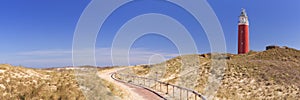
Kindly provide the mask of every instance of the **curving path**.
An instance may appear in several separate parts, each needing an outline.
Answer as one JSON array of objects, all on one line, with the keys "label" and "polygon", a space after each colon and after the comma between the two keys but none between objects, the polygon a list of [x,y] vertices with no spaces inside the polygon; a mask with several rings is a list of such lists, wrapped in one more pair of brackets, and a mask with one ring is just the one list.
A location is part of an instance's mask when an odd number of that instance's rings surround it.
[{"label": "curving path", "polygon": [[122,88],[128,92],[129,92],[130,96],[128,96],[129,99],[134,100],[134,99],[137,100],[164,100],[161,98],[157,95],[153,93],[152,92],[145,89],[144,88],[133,85],[120,82],[115,80],[111,78],[112,73],[116,72],[125,68],[116,68],[112,69],[106,70],[99,72],[99,77],[108,81]]}]

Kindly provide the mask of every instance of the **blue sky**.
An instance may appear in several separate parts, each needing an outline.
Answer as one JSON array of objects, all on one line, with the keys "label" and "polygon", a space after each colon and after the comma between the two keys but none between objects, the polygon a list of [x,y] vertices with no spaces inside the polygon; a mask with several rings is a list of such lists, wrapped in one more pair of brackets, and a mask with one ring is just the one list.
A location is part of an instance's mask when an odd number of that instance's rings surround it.
[{"label": "blue sky", "polygon": [[[23,65],[29,67],[54,67],[72,65],[72,48],[73,36],[76,25],[85,7],[89,4],[90,0],[5,0],[0,1],[0,10],[1,14],[0,19],[0,63],[9,63],[15,65]],[[250,46],[251,50],[260,51],[264,50],[266,45],[274,45],[287,46],[300,49],[300,24],[300,9],[300,0],[213,0],[208,0],[208,2],[216,14],[222,26],[224,33],[228,53],[237,53],[237,23],[241,8],[245,8],[248,14],[250,22]],[[135,41],[130,52],[131,53],[130,60],[132,64],[137,64],[148,63],[149,59],[155,54],[163,55],[167,59],[176,56],[178,52],[174,44],[166,38],[161,36],[151,34],[142,37]],[[122,7],[120,13],[111,16],[109,21],[105,24],[105,30],[97,36],[96,51],[97,64],[101,66],[112,65],[109,58],[111,44],[114,37],[115,28],[121,25],[122,21],[126,21],[127,15],[132,16],[140,11],[129,7]],[[177,9],[170,7],[171,11],[167,11],[168,14],[176,16],[177,15],[184,20],[193,32],[191,33],[196,43],[199,53],[205,53],[210,52],[208,41],[203,29],[193,27],[199,25],[186,14]],[[152,5],[137,5],[145,8]],[[164,7],[163,3],[157,7]],[[158,61],[152,61],[157,62],[161,61],[158,56]],[[164,8],[156,8],[159,10]]]}]

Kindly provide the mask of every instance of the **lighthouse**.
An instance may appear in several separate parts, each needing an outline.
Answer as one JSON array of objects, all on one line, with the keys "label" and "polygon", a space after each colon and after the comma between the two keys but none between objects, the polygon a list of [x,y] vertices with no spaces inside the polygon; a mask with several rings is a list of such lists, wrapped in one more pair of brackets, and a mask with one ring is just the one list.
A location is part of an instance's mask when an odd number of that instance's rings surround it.
[{"label": "lighthouse", "polygon": [[249,52],[249,24],[248,17],[246,13],[246,10],[244,9],[243,8],[240,17],[239,15],[238,30],[238,54],[244,54]]}]

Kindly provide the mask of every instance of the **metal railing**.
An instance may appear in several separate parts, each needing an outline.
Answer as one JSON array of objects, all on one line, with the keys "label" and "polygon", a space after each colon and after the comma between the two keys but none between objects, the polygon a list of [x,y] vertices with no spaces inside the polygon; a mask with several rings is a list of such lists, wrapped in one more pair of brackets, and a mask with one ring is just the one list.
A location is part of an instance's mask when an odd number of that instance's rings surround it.
[{"label": "metal railing", "polygon": [[132,84],[136,85],[153,90],[153,91],[163,93],[169,96],[174,99],[179,100],[206,100],[204,96],[197,92],[193,90],[175,85],[164,82],[154,79],[143,77],[136,76],[124,74],[117,73],[113,73],[112,76],[114,78],[118,80],[123,82]]}]

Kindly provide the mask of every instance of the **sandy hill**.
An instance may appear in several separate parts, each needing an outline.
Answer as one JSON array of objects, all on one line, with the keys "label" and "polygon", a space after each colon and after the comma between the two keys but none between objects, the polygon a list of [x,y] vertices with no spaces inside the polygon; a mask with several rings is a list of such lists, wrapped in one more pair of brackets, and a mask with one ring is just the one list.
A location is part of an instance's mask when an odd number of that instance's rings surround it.
[{"label": "sandy hill", "polygon": [[[75,75],[72,67],[57,68],[41,69],[37,69],[25,68],[21,66],[14,66],[7,64],[0,64],[0,99],[3,100],[86,100],[84,93],[89,93],[87,94],[92,95],[90,99],[100,100],[113,99],[116,97],[122,97],[120,93],[118,93],[119,89],[116,89],[114,85],[104,80],[97,78],[99,77],[94,77],[84,76],[84,78],[88,78],[93,81],[91,82],[85,80],[84,82],[76,81],[80,78]],[[84,84],[88,85],[85,87],[80,87],[80,84]],[[109,68],[99,68],[98,70],[111,69]],[[81,89],[85,89],[85,92],[81,91]],[[88,92],[92,90],[94,94]],[[80,68],[88,68],[86,67],[77,67]],[[91,76],[97,76],[96,74]]]},{"label": "sandy hill", "polygon": [[72,75],[70,71],[66,71],[59,73],[55,71],[47,70],[42,70],[36,69],[24,68],[20,66],[12,66],[7,64],[4,64],[0,65],[0,97],[4,100],[14,100],[21,99],[19,100],[36,99],[56,99],[54,100],[63,99],[76,99],[76,98],[80,100],[84,99],[81,92],[80,92],[75,80],[74,79],[74,75]]},{"label": "sandy hill", "polygon": [[[186,55],[174,58],[162,63],[151,65],[141,65],[129,67],[121,72],[121,73],[141,76],[155,79],[195,90],[202,94],[210,94],[211,91],[206,91],[206,88],[211,85],[208,77],[220,72],[212,69],[211,65],[216,64],[220,61],[225,61],[227,66],[223,71],[225,73],[216,76],[221,82],[220,87],[215,88],[213,87],[209,89],[216,89],[215,95],[215,99],[227,100],[246,99],[252,100],[259,99],[287,99],[294,100],[300,98],[300,51],[295,49],[284,47],[286,48],[277,48],[259,52],[252,51],[247,54],[241,55],[227,54],[223,54],[223,56],[212,56],[211,54],[193,55]],[[0,98],[4,100],[35,100],[40,99],[49,100],[84,100],[84,94],[92,90],[96,91],[96,96],[109,99],[123,99],[127,96],[118,87],[111,83],[93,76],[98,76],[93,74],[83,77],[94,81],[76,81],[76,77],[73,69],[69,67],[63,68],[41,69],[35,69],[25,68],[18,66],[13,66],[6,64],[2,64],[0,67]],[[81,83],[88,84],[88,87],[80,87]],[[112,69],[110,68],[102,68],[99,72],[106,69]],[[99,80],[95,86],[95,80]],[[83,93],[80,89],[86,90]],[[88,98],[91,99],[100,99],[98,98]],[[213,63],[212,61],[217,61]]]},{"label": "sandy hill", "polygon": [[[300,51],[295,49],[285,47],[283,48],[277,48],[264,51],[260,52],[256,52],[252,51],[247,54],[242,55],[226,54],[226,56],[221,59],[226,61],[227,66],[224,70],[223,76],[218,76],[221,80],[221,84],[217,91],[215,95],[215,99],[252,99],[290,99],[294,100],[300,98]],[[203,94],[207,94],[204,88],[208,86],[208,76],[219,72],[214,72],[214,70],[211,70],[212,60],[211,58],[218,59],[218,57],[211,57],[211,54],[205,54],[201,55],[187,55],[179,57],[174,58],[162,63],[153,65],[139,65],[126,70],[122,71],[122,73],[127,74],[133,74],[145,77],[151,78],[155,78],[159,80],[184,87],[190,88],[198,91]],[[181,60],[188,59],[185,61]]]}]

